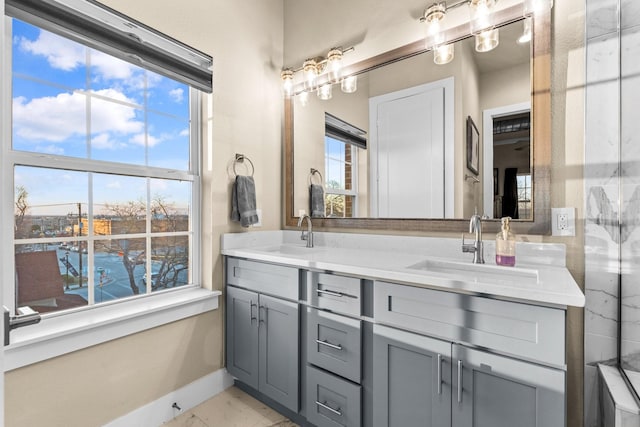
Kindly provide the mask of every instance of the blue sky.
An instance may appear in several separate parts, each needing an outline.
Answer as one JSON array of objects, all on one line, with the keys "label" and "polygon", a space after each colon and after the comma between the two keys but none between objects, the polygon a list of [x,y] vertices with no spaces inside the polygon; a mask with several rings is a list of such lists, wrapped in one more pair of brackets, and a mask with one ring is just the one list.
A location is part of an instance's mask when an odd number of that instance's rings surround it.
[{"label": "blue sky", "polygon": [[[13,76],[12,84],[13,148],[17,150],[176,169],[187,170],[189,166],[189,86],[177,82],[14,19],[12,44]],[[29,203],[34,206],[64,202],[68,200],[70,205],[88,200],[88,175],[84,173],[23,167],[15,169],[15,184],[25,186],[29,192]],[[117,203],[146,197],[146,180],[97,174],[94,177],[94,203]],[[181,205],[187,205],[190,194],[190,186],[166,180],[152,180],[150,193],[170,195],[174,192],[175,197],[168,197]],[[29,214],[42,214],[32,209]]]}]

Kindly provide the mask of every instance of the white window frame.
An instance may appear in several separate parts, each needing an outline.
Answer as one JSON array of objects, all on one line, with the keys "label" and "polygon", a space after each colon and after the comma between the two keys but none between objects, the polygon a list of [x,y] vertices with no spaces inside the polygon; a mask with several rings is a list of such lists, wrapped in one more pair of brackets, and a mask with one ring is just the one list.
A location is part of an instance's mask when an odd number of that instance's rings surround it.
[{"label": "white window frame", "polygon": [[[331,194],[349,196],[353,197],[352,211],[353,217],[358,217],[357,209],[358,205],[357,201],[358,187],[358,150],[356,146],[325,135],[325,164],[328,157],[326,153],[326,139],[329,138],[349,146],[351,150],[351,163],[352,173],[351,184],[352,190],[331,189],[324,182],[325,192],[326,195]],[[325,174],[324,176],[328,178],[328,172],[325,166]]]},{"label": "white window frame", "polygon": [[[190,89],[191,134],[190,145],[190,171],[177,171],[83,159],[63,158],[44,154],[13,151],[11,144],[12,126],[3,126],[1,138],[2,168],[0,182],[2,186],[2,218],[14,218],[14,165],[33,166],[139,176],[142,168],[146,177],[185,180],[192,182],[191,221],[190,275],[192,284],[171,290],[151,293],[72,310],[47,314],[39,324],[12,330],[10,334],[10,345],[5,347],[5,371],[14,369],[124,336],[172,322],[217,308],[220,291],[211,291],[201,287],[201,223],[200,206],[201,192],[200,185],[201,169],[200,142],[202,138],[201,124],[203,120],[201,94],[198,90]],[[5,284],[2,290],[5,305],[13,312],[15,304],[15,273],[13,220],[5,221],[0,227],[0,238],[5,245],[2,251],[2,265],[11,267],[2,269],[0,280]],[[11,110],[12,48],[12,18],[3,15],[4,31],[0,36],[2,48],[2,75],[0,79],[3,89],[4,98],[0,99],[3,123],[12,124]],[[79,169],[80,162],[90,165]],[[45,238],[37,241],[42,243],[47,242]]]}]

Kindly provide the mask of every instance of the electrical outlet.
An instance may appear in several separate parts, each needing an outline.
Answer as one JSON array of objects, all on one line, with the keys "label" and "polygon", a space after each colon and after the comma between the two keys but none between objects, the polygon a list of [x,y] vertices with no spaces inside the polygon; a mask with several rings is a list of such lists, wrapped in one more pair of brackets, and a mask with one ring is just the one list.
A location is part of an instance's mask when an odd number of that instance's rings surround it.
[{"label": "electrical outlet", "polygon": [[299,209],[298,216],[299,217],[301,217],[305,215],[306,214],[306,210],[303,209]]},{"label": "electrical outlet", "polygon": [[566,213],[562,213],[557,215],[557,228],[560,230],[566,230],[569,228],[568,223],[568,216]]},{"label": "electrical outlet", "polygon": [[552,236],[575,236],[575,208],[552,208]]}]

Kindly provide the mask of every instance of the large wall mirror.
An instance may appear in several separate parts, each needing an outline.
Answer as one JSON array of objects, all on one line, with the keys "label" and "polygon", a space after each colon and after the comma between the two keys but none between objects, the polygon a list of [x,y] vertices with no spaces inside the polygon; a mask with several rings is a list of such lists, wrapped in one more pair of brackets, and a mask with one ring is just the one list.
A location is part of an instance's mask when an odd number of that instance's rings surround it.
[{"label": "large wall mirror", "polygon": [[313,219],[314,227],[433,231],[464,231],[469,217],[476,211],[488,218],[486,230],[498,230],[501,216],[512,216],[515,231],[522,234],[547,234],[549,230],[550,96],[550,18],[548,14],[534,17],[532,41],[518,42],[525,29],[520,6],[500,11],[500,43],[492,52],[476,53],[467,25],[448,30],[447,38],[455,41],[455,60],[445,65],[434,65],[432,52],[425,51],[423,42],[419,41],[349,66],[345,73],[357,75],[357,91],[344,94],[337,85],[330,100],[295,95],[285,100],[285,123],[286,225],[294,227],[301,212],[310,213],[310,184],[322,184],[325,192],[325,215]]}]

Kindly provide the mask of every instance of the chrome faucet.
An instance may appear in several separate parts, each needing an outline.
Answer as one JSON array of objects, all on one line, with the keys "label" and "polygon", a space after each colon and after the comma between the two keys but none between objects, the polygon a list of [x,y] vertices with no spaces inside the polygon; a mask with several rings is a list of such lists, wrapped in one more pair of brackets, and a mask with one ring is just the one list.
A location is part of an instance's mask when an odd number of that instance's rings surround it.
[{"label": "chrome faucet", "polygon": [[476,212],[470,219],[469,229],[469,233],[475,233],[475,238],[474,243],[470,244],[465,244],[464,235],[462,237],[462,252],[466,253],[471,252],[474,254],[473,260],[472,262],[476,264],[485,264],[483,253],[482,231],[482,227],[481,218]]},{"label": "chrome faucet", "polygon": [[301,236],[301,240],[306,240],[306,248],[314,248],[313,237],[312,224],[311,217],[305,214],[300,217],[298,221],[298,227],[302,227],[303,222],[306,217],[307,221],[307,231],[302,230]]}]

